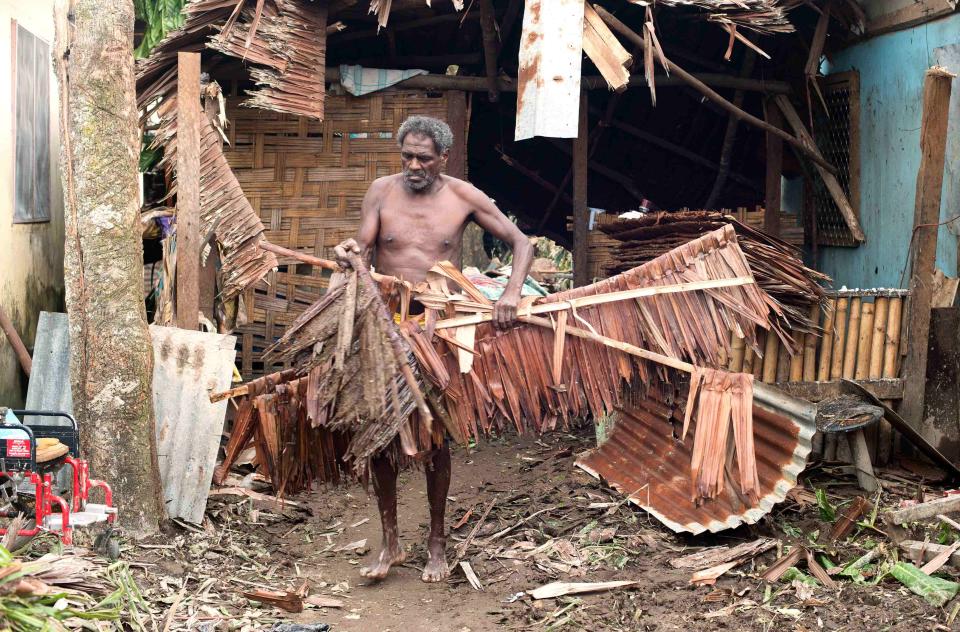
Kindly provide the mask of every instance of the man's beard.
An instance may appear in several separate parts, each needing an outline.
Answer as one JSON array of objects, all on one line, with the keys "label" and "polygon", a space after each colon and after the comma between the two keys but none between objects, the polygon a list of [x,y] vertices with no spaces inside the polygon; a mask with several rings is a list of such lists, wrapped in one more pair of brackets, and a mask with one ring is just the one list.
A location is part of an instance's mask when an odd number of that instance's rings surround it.
[{"label": "man's beard", "polygon": [[[412,172],[408,170],[403,170],[404,183],[413,191],[421,191],[431,186],[436,181],[436,176],[432,175],[425,171],[419,172]],[[411,181],[410,176],[417,176],[421,178],[419,181]]]}]

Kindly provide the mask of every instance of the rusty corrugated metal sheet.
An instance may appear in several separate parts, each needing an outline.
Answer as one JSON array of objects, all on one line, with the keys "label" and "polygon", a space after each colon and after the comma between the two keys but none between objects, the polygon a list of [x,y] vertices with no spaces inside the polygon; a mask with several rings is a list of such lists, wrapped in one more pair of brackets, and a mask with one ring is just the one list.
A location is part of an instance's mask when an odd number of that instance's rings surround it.
[{"label": "rusty corrugated metal sheet", "polygon": [[578,461],[576,465],[596,477],[601,477],[673,531],[697,534],[706,531],[716,532],[756,522],[784,498],[804,469],[815,427],[812,422],[815,411],[813,405],[782,394],[768,386],[759,385],[754,400],[754,432],[760,489],[759,501],[751,503],[739,495],[737,484],[729,479],[723,496],[695,504],[690,474],[691,455],[693,440],[689,436],[685,444],[676,439],[682,424],[685,401],[673,396],[672,387],[650,389],[645,399],[620,410],[614,431],[603,445]]}]

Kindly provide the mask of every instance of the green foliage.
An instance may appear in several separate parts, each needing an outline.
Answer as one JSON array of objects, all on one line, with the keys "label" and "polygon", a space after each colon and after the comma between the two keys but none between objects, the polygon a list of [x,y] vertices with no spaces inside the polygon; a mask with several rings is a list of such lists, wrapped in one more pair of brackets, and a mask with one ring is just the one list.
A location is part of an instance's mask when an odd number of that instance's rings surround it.
[{"label": "green foliage", "polygon": [[902,583],[914,593],[924,598],[927,602],[936,607],[941,607],[953,598],[960,589],[960,584],[936,577],[926,575],[914,565],[903,562],[898,562],[890,570],[890,574]]},{"label": "green foliage", "polygon": [[144,36],[140,44],[134,52],[137,59],[147,57],[154,46],[165,37],[165,35],[183,25],[185,18],[182,12],[187,0],[134,0],[136,18],[145,22]]},{"label": "green foliage", "polygon": [[822,520],[832,523],[836,520],[836,507],[830,503],[824,490],[820,488],[817,488],[815,493],[820,514]]}]

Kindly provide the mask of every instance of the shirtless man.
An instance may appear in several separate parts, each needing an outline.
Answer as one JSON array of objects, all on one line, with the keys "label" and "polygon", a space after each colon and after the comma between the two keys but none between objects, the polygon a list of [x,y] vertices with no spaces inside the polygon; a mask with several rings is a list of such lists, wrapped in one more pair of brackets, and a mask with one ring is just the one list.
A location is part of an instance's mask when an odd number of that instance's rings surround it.
[{"label": "shirtless man", "polygon": [[[441,174],[454,138],[449,126],[444,121],[422,116],[411,116],[398,130],[402,169],[401,173],[380,178],[372,183],[362,202],[360,228],[356,239],[348,239],[340,246],[361,255],[367,264],[374,263],[378,272],[416,283],[424,280],[429,269],[439,261],[448,260],[460,266],[461,236],[471,220],[511,246],[513,254],[513,271],[505,290],[493,309],[493,324],[499,328],[506,328],[515,320],[522,286],[532,262],[533,249],[528,239],[496,206],[491,199],[470,183]],[[426,456],[426,478],[431,518],[428,542],[428,560],[421,577],[426,582],[439,582],[449,575],[445,554],[445,506],[451,475],[451,460],[447,443]],[[378,580],[386,577],[391,566],[404,561],[406,555],[398,540],[396,483],[398,471],[386,457],[372,460],[373,481],[382,523],[383,536],[382,549],[360,573],[365,577]]]}]

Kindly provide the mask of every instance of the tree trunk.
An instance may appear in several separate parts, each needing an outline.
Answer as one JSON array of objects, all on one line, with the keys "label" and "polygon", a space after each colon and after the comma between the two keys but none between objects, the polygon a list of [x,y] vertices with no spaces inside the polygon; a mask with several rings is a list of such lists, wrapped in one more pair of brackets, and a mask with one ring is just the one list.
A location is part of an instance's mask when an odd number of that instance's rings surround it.
[{"label": "tree trunk", "polygon": [[57,33],[55,59],[60,90],[61,116],[61,163],[65,200],[65,281],[71,345],[71,378],[75,414],[80,428],[81,449],[90,462],[92,477],[111,483],[119,509],[118,521],[134,536],[156,532],[164,512],[160,491],[151,389],[153,355],[142,292],[142,247],[139,222],[138,161],[140,146],[135,98],[133,46],[134,9],[132,0],[59,0],[56,11]]}]

